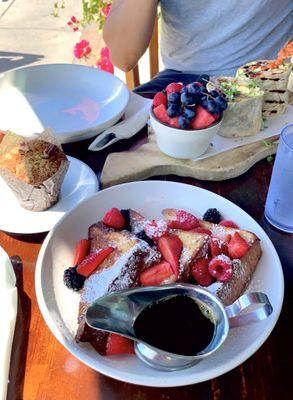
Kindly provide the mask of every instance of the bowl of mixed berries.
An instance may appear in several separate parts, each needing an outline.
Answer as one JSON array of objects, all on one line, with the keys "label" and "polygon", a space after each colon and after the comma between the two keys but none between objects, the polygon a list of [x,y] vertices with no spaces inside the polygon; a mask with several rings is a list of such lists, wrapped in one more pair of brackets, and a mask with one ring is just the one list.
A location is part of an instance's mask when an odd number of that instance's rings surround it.
[{"label": "bowl of mixed berries", "polygon": [[174,82],[169,84],[164,91],[156,93],[153,102],[150,113],[151,126],[155,132],[158,146],[162,152],[172,157],[186,159],[193,159],[205,153],[212,139],[219,129],[221,124],[223,113],[226,109],[228,104],[223,94],[214,89],[209,90],[208,77],[202,76],[195,82],[185,85],[179,82]]}]

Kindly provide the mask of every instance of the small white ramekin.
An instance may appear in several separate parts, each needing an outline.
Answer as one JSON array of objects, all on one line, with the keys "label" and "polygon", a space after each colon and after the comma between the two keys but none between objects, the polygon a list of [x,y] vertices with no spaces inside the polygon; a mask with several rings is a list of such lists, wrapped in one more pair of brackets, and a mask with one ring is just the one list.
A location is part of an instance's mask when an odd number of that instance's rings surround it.
[{"label": "small white ramekin", "polygon": [[175,128],[159,121],[151,109],[150,116],[151,125],[155,133],[159,149],[167,155],[175,158],[188,159],[194,159],[205,153],[213,137],[220,129],[222,119],[219,120],[211,126],[207,128],[194,130]]}]

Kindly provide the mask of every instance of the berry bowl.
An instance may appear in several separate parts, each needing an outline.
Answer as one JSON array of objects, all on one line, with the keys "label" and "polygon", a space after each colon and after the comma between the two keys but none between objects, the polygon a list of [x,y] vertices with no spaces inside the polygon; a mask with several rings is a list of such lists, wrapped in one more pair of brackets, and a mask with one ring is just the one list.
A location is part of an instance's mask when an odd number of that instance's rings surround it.
[{"label": "berry bowl", "polygon": [[219,119],[209,127],[201,129],[190,129],[177,128],[161,121],[156,117],[152,109],[150,112],[150,117],[151,125],[155,133],[159,149],[167,155],[175,158],[186,159],[193,159],[205,153],[208,148],[210,143],[215,135],[220,129],[222,118]]}]

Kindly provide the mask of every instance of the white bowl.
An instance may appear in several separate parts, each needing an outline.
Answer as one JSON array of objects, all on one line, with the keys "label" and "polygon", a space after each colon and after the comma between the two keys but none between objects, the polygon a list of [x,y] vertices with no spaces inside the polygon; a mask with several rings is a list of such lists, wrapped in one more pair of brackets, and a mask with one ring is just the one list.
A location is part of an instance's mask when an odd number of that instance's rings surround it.
[{"label": "white bowl", "polygon": [[[248,214],[226,199],[206,190],[190,185],[160,181],[146,181],[118,185],[102,191],[81,203],[73,210],[66,214],[47,236],[39,254],[36,270],[35,281],[38,302],[42,315],[53,334],[74,356],[92,368],[108,376],[127,382],[141,385],[162,387],[188,385],[211,379],[234,368],[253,354],[267,338],[275,325],[281,309],[284,290],[282,268],[277,254],[270,240],[264,231]],[[225,219],[232,219],[243,228],[254,232],[260,238],[263,254],[247,291],[262,291],[267,294],[274,309],[272,315],[265,320],[246,326],[231,329],[223,346],[213,354],[191,368],[173,372],[157,371],[144,364],[135,356],[116,356],[104,357],[99,355],[89,343],[76,343],[74,339],[77,325],[79,294],[68,290],[63,283],[63,271],[72,264],[75,243],[81,238],[86,237],[89,226],[102,217],[110,207],[132,208],[149,218],[160,218],[162,209],[167,208],[185,209],[201,216],[208,208],[217,207]]]},{"label": "white bowl", "polygon": [[129,97],[129,91],[123,82],[113,75],[95,68],[70,64],[46,64],[26,67],[0,74],[0,125],[2,130],[9,130],[27,136],[41,132],[49,126],[53,129],[61,143],[72,142],[94,136],[100,131],[115,124],[122,116],[128,103]]},{"label": "white bowl", "polygon": [[214,136],[220,129],[222,118],[208,128],[195,130],[175,128],[159,121],[151,109],[150,114],[151,125],[155,132],[158,146],[162,152],[171,157],[183,159],[193,159],[205,153]]}]

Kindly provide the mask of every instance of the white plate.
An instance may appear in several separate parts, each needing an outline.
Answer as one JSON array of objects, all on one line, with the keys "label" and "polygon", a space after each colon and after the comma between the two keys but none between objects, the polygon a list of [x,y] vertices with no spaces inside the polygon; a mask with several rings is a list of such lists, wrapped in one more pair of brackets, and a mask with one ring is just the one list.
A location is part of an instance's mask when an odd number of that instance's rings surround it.
[{"label": "white plate", "polygon": [[[106,375],[122,381],[141,385],[163,387],[188,385],[211,379],[232,369],[244,361],[256,351],[268,337],[278,319],[283,299],[283,275],[280,261],[273,245],[261,227],[246,213],[228,200],[213,193],[194,186],[171,182],[153,181],[146,181],[119,185],[102,191],[80,204],[63,218],[48,235],[40,251],[37,263],[35,279],[36,290],[39,306],[45,320],[55,337],[73,354],[80,360],[92,368]],[[133,356],[121,356],[101,357],[88,343],[78,344],[73,340],[77,324],[79,294],[67,289],[62,282],[63,270],[72,264],[74,246],[80,238],[86,237],[89,226],[102,217],[107,210],[114,206],[120,208],[132,208],[152,219],[160,216],[161,210],[168,207],[183,209],[202,215],[208,207],[217,207],[224,217],[235,221],[243,228],[253,231],[261,240],[263,254],[248,290],[253,291],[262,291],[268,295],[274,309],[272,315],[265,320],[246,327],[232,329],[224,345],[215,353],[189,369],[173,372],[165,372],[152,369]]]},{"label": "white plate", "polygon": [[57,203],[46,211],[38,212],[32,212],[21,207],[13,193],[2,178],[0,176],[0,229],[11,233],[28,234],[44,232],[50,231],[58,221],[62,218],[65,213],[75,207],[78,203],[94,194],[98,190],[99,186],[97,178],[95,174],[91,168],[81,161],[72,157],[67,156],[70,163],[69,168],[65,176],[61,189],[60,198]]},{"label": "white plate", "polygon": [[112,74],[91,67],[69,64],[49,64],[26,67],[0,74],[0,129],[7,130],[26,136],[41,132],[48,127],[53,129],[61,143],[73,142],[79,140],[92,137],[102,130],[116,123],[123,114],[129,99],[129,92],[125,84]]}]

